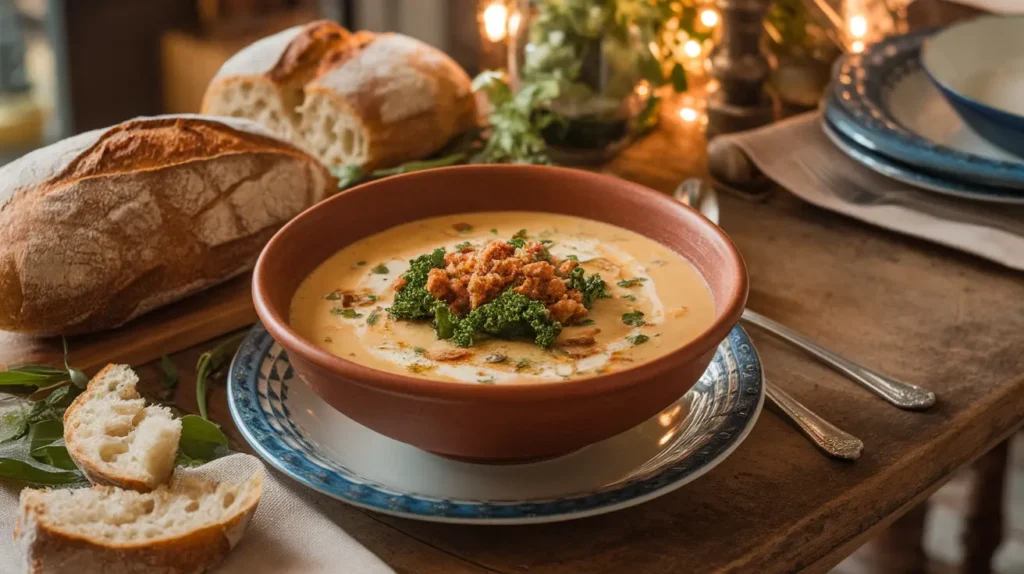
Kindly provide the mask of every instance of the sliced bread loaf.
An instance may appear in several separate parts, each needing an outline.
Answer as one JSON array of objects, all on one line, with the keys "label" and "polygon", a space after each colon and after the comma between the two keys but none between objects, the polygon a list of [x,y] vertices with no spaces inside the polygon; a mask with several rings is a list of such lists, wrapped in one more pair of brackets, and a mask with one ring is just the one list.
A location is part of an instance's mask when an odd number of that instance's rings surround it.
[{"label": "sliced bread loaf", "polygon": [[434,154],[453,138],[476,125],[476,105],[468,75],[455,61],[438,49],[401,34],[361,32],[351,33],[333,22],[319,21],[286,30],[244,48],[224,64],[207,89],[201,109],[204,114],[254,119],[278,135],[307,150],[326,165],[360,165],[366,170],[397,165]]},{"label": "sliced bread loaf", "polygon": [[172,473],[182,427],[179,419],[174,418],[169,408],[146,404],[135,388],[139,378],[128,365],[108,365],[91,380],[86,389],[68,408],[64,417],[64,438],[69,454],[92,483],[107,484],[145,492],[167,482]]},{"label": "sliced bread loaf", "polygon": [[15,536],[26,558],[28,574],[78,574],[84,572],[102,572],[106,574],[187,574],[204,572],[220,563],[244,533],[256,508],[262,489],[262,473],[257,473],[242,484],[220,483],[194,476],[176,478],[169,484],[144,493],[104,486],[74,490],[22,490]]}]

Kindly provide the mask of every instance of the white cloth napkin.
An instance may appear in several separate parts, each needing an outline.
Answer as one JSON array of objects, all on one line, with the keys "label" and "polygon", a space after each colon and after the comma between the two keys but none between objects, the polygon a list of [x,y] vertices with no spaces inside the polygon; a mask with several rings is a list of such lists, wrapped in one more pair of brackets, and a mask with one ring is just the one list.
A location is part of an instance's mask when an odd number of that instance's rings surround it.
[{"label": "white cloth napkin", "polygon": [[[214,574],[332,574],[340,572],[363,574],[394,573],[391,569],[350,536],[324,512],[337,502],[293,483],[265,467],[257,458],[244,454],[233,454],[195,469],[179,469],[179,472],[200,474],[217,480],[240,482],[259,470],[264,472],[263,492],[254,518],[247,533],[221,566],[214,570]],[[12,535],[17,513],[20,488],[3,482],[0,486],[0,572],[7,574],[23,573],[25,566],[24,557],[15,544]]]},{"label": "white cloth napkin", "polygon": [[1009,15],[1017,15],[1024,14],[1024,1],[1020,0],[948,0],[952,2],[968,6],[996,14]]},{"label": "white cloth napkin", "polygon": [[[821,129],[819,112],[810,112],[756,130],[721,136],[715,140],[714,146],[737,146],[765,175],[807,202],[878,226],[971,253],[1017,270],[1024,270],[1024,206],[1013,206],[957,199],[922,190],[880,175],[856,162],[834,146]],[[851,203],[848,192],[858,189],[876,193],[881,199],[869,202]]]}]

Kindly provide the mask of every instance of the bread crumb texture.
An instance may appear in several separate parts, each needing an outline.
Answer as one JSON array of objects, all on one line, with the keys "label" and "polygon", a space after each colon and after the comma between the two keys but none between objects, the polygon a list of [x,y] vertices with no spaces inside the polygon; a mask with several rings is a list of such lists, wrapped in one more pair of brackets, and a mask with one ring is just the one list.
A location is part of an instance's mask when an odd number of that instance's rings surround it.
[{"label": "bread crumb texture", "polygon": [[91,380],[85,392],[79,396],[65,414],[65,440],[70,454],[93,482],[117,485],[140,490],[151,489],[167,481],[172,473],[182,427],[181,420],[174,418],[169,408],[154,405],[146,406],[145,401],[135,389],[139,378],[127,365],[110,365]]}]

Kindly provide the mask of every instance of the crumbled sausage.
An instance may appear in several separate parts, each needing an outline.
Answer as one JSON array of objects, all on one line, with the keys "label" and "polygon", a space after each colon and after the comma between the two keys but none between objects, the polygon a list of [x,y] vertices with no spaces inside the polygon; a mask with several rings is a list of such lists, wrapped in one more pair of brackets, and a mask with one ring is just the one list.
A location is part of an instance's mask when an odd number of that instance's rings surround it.
[{"label": "crumbled sausage", "polygon": [[563,323],[571,323],[582,319],[588,313],[579,290],[569,289],[562,277],[567,276],[578,263],[571,261],[561,262],[558,267],[543,258],[548,257],[547,248],[539,242],[528,242],[521,249],[503,241],[492,241],[481,249],[466,249],[445,255],[445,268],[431,270],[425,289],[435,297],[447,303],[456,314],[462,315],[492,300],[509,287],[531,299],[544,303],[555,319]]}]

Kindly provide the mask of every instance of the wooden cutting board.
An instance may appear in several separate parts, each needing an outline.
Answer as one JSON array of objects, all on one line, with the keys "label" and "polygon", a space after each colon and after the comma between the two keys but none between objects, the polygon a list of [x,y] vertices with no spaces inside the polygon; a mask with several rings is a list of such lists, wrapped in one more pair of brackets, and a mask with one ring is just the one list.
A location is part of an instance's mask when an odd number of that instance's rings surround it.
[{"label": "wooden cutting board", "polygon": [[[144,315],[117,329],[98,333],[68,337],[68,346],[71,365],[91,374],[108,363],[123,363],[137,366],[255,323],[257,318],[251,299],[251,274],[246,274],[221,285]],[[0,369],[31,363],[59,366],[64,362],[61,338],[38,338],[0,331]]]}]

